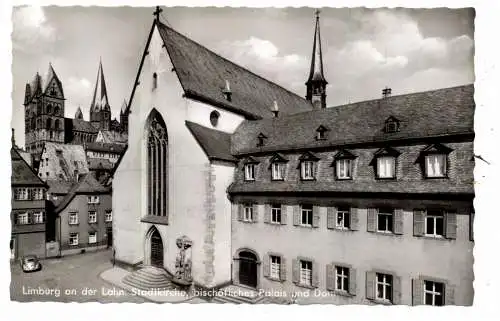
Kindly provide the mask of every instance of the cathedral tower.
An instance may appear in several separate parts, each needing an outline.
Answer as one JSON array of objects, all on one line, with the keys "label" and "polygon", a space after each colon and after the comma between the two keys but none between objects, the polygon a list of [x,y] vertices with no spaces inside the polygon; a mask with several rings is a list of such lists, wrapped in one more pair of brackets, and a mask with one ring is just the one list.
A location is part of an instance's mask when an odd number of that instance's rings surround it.
[{"label": "cathedral tower", "polygon": [[27,151],[35,155],[40,153],[45,142],[49,142],[64,143],[64,125],[65,99],[62,84],[54,70],[51,63],[44,81],[38,72],[30,84],[26,84],[24,104],[25,112],[25,146]]},{"label": "cathedral tower", "polygon": [[127,133],[128,133],[128,117],[127,104],[125,100],[124,99],[123,104],[120,113],[120,123],[122,132]]},{"label": "cathedral tower", "polygon": [[92,102],[90,108],[90,121],[92,125],[96,128],[100,130],[110,130],[111,120],[111,111],[108,98],[103,70],[102,66],[102,62],[100,60],[96,83],[93,96]]},{"label": "cathedral tower", "polygon": [[306,83],[306,99],[312,102],[315,109],[319,109],[326,108],[326,86],[328,83],[324,76],[320,31],[319,10],[316,10],[316,21],[314,37],[310,71],[309,77]]}]

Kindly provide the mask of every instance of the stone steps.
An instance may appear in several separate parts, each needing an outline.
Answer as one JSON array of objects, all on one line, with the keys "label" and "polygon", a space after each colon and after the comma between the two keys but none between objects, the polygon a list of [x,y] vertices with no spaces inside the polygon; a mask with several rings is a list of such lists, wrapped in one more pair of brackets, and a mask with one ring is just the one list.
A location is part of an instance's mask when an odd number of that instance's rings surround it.
[{"label": "stone steps", "polygon": [[174,287],[170,280],[169,275],[162,269],[150,266],[148,266],[140,269],[131,273],[124,277],[122,281],[126,284],[142,290],[161,289],[170,289]]}]

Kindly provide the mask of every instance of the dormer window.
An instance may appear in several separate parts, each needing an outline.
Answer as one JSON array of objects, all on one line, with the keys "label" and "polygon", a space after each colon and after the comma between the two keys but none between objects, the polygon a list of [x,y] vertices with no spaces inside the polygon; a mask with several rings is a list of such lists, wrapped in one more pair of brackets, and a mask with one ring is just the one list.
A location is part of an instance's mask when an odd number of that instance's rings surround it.
[{"label": "dormer window", "polygon": [[271,159],[270,161],[271,165],[271,179],[274,181],[284,180],[285,176],[286,164],[289,161],[282,156],[278,154],[275,154]]},{"label": "dormer window", "polygon": [[264,133],[259,133],[259,135],[257,137],[257,147],[260,147],[265,145],[265,142],[267,138],[268,137],[263,134]]},{"label": "dormer window", "polygon": [[252,157],[248,157],[244,162],[244,180],[247,181],[255,181],[257,166],[259,162]]},{"label": "dormer window", "polygon": [[385,121],[384,133],[395,133],[399,131],[400,129],[400,122],[395,117],[391,116]]},{"label": "dormer window", "polygon": [[353,168],[354,160],[356,156],[345,150],[343,150],[338,152],[335,156],[333,161],[332,166],[334,166],[335,172],[335,176],[337,180],[347,180],[353,178]]},{"label": "dormer window", "polygon": [[224,95],[226,100],[230,102],[232,101],[232,94],[230,86],[230,84],[229,80],[226,80],[225,82],[225,86],[222,92]]},{"label": "dormer window", "polygon": [[425,178],[443,178],[447,177],[448,159],[448,155],[452,150],[444,145],[438,144],[432,144],[423,149],[421,152],[420,158],[421,166],[424,172]]},{"label": "dormer window", "polygon": [[326,134],[328,130],[325,126],[321,125],[316,129],[316,140],[325,140],[326,138]]},{"label": "dormer window", "polygon": [[401,154],[396,150],[389,147],[379,149],[375,154],[373,162],[371,163],[375,165],[375,174],[378,179],[396,179],[396,164],[397,157]]},{"label": "dormer window", "polygon": [[319,159],[320,158],[316,157],[313,153],[308,152],[304,154],[299,158],[300,164],[300,171],[301,179],[304,180],[313,180],[315,179],[316,171],[316,164]]}]

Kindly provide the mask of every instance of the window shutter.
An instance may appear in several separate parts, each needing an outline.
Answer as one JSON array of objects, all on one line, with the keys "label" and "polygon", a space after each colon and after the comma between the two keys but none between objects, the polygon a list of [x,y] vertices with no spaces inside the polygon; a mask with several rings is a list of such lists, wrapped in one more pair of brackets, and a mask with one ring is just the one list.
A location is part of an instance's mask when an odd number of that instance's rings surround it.
[{"label": "window shutter", "polygon": [[359,228],[359,223],[358,208],[351,208],[350,211],[350,229],[353,230],[358,230]]},{"label": "window shutter", "polygon": [[395,209],[394,214],[394,234],[403,234],[403,227],[404,213],[402,209]]},{"label": "window shutter", "polygon": [[353,268],[349,268],[349,293],[352,295],[356,295],[357,290],[356,275],[357,271]]},{"label": "window shutter", "polygon": [[455,305],[455,301],[454,294],[455,286],[448,283],[446,283],[445,286],[445,305]]},{"label": "window shutter", "polygon": [[253,209],[253,213],[252,222],[258,222],[259,218],[258,208],[258,204],[254,204],[252,205]]},{"label": "window shutter", "polygon": [[264,256],[263,265],[263,273],[264,277],[269,277],[270,273],[270,254],[268,253]]},{"label": "window shutter", "polygon": [[423,304],[423,281],[419,279],[413,279],[412,282],[412,303],[414,306]]},{"label": "window shutter", "polygon": [[393,304],[397,305],[401,304],[401,279],[399,276],[393,275]]},{"label": "window shutter", "polygon": [[271,221],[271,212],[272,208],[270,204],[265,204],[264,207],[264,222],[266,223],[270,223]]},{"label": "window shutter", "polygon": [[456,239],[457,229],[457,215],[453,213],[446,213],[446,238],[451,239]]},{"label": "window shutter", "polygon": [[286,264],[286,260],[282,255],[281,257],[280,275],[280,280],[283,281],[287,280],[286,279],[287,268]]},{"label": "window shutter", "polygon": [[315,227],[319,227],[320,219],[320,207],[318,206],[313,206],[313,219],[312,226]]},{"label": "window shutter", "polygon": [[367,211],[367,231],[370,232],[375,232],[376,230],[376,223],[377,213],[377,209],[373,208],[368,208]]},{"label": "window shutter", "polygon": [[300,223],[300,207],[301,206],[297,205],[293,207],[293,224],[294,226],[298,226]]},{"label": "window shutter", "polygon": [[286,205],[282,205],[281,208],[281,223],[282,225],[286,225],[287,223],[287,207]]},{"label": "window shutter", "polygon": [[327,210],[327,228],[329,229],[333,229],[335,228],[336,216],[337,211],[336,207],[328,207]]},{"label": "window shutter", "polygon": [[319,265],[317,262],[313,261],[312,262],[312,286],[314,287],[318,287],[319,285]]},{"label": "window shutter", "polygon": [[375,285],[376,273],[372,271],[367,271],[366,274],[366,298],[371,300],[375,299]]},{"label": "window shutter", "polygon": [[242,221],[243,220],[243,216],[244,206],[243,204],[239,204],[238,207],[238,211],[237,215],[238,213],[237,219],[238,221]]},{"label": "window shutter", "polygon": [[414,210],[413,215],[413,232],[414,236],[420,236],[424,235],[425,223],[425,211],[421,210]]},{"label": "window shutter", "polygon": [[299,274],[300,272],[299,267],[300,261],[297,259],[293,259],[292,262],[292,282],[295,283],[299,283]]},{"label": "window shutter", "polygon": [[326,290],[329,290],[334,291],[335,289],[335,265],[333,264],[327,264],[326,267]]}]

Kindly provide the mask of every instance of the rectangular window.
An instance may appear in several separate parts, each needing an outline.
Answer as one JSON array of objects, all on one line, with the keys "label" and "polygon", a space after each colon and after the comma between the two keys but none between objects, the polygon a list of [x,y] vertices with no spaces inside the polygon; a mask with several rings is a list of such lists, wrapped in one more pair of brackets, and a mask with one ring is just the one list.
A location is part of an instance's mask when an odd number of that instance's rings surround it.
[{"label": "rectangular window", "polygon": [[446,162],[447,158],[446,155],[442,154],[435,154],[433,155],[429,155],[425,156],[425,168],[426,176],[431,178],[436,177],[445,177],[446,175]]},{"label": "rectangular window", "polygon": [[426,236],[437,237],[443,237],[444,235],[444,214],[440,211],[427,211],[425,218],[425,234]]},{"label": "rectangular window", "polygon": [[393,279],[392,275],[379,273],[376,273],[376,299],[384,301],[392,302],[393,297],[392,296],[393,283]]},{"label": "rectangular window", "polygon": [[95,223],[97,222],[97,218],[96,211],[89,211],[88,214],[88,222],[91,223]]},{"label": "rectangular window", "polygon": [[377,231],[380,232],[393,232],[393,210],[389,209],[379,209],[377,217]]},{"label": "rectangular window", "polygon": [[337,211],[336,228],[339,229],[349,229],[350,227],[350,210],[349,208],[339,207]]},{"label": "rectangular window", "polygon": [[39,188],[35,188],[34,190],[33,188],[33,199],[36,200],[42,200],[43,198],[43,189]]},{"label": "rectangular window", "polygon": [[272,163],[272,180],[283,180],[284,178],[284,174],[285,164],[283,163]]},{"label": "rectangular window", "polygon": [[352,161],[351,159],[338,159],[336,162],[337,178],[340,179],[351,179],[352,177],[351,171]]},{"label": "rectangular window", "polygon": [[244,206],[243,220],[247,222],[252,222],[253,220],[253,205],[249,204],[248,204]]},{"label": "rectangular window", "polygon": [[107,210],[105,213],[105,222],[112,222],[112,212],[111,210]]},{"label": "rectangular window", "polygon": [[45,213],[41,212],[37,212],[33,214],[33,220],[35,224],[40,224],[45,222]]},{"label": "rectangular window", "polygon": [[444,304],[444,289],[445,285],[443,283],[430,281],[424,281],[424,304],[426,305],[439,306],[443,306]]},{"label": "rectangular window", "polygon": [[29,217],[28,213],[20,213],[18,214],[17,215],[17,224],[22,225],[29,224]]},{"label": "rectangular window", "polygon": [[28,188],[19,188],[15,189],[15,199],[18,200],[28,200],[29,198],[29,192]]},{"label": "rectangular window", "polygon": [[304,180],[313,180],[314,178],[314,162],[312,161],[302,161],[301,164],[301,178]]},{"label": "rectangular window", "polygon": [[301,225],[306,226],[312,226],[313,218],[313,206],[311,205],[302,205],[301,208]]},{"label": "rectangular window", "polygon": [[379,178],[394,178],[395,176],[395,158],[393,157],[388,156],[386,157],[381,157],[377,158],[377,173]]},{"label": "rectangular window", "polygon": [[99,196],[88,196],[87,199],[88,200],[88,204],[99,204]]},{"label": "rectangular window", "polygon": [[89,232],[89,236],[88,243],[91,244],[96,243],[97,241],[97,233],[95,232]]},{"label": "rectangular window", "polygon": [[255,179],[255,164],[246,164],[244,168],[245,168],[245,180],[250,181],[256,180]]},{"label": "rectangular window", "polygon": [[271,223],[280,224],[281,224],[281,205],[277,204],[273,205],[272,204],[271,213]]},{"label": "rectangular window", "polygon": [[279,256],[270,255],[270,277],[276,279],[280,279],[281,259],[281,257]]},{"label": "rectangular window", "polygon": [[335,278],[336,282],[335,287],[336,290],[344,292],[348,292],[349,290],[349,268],[345,267],[337,266],[335,268]]},{"label": "rectangular window", "polygon": [[78,239],[78,233],[70,233],[69,238],[69,245],[76,246],[74,245],[78,245],[79,240]]},{"label": "rectangular window", "polygon": [[312,262],[310,261],[305,261],[301,260],[300,263],[300,284],[310,286],[312,285]]},{"label": "rectangular window", "polygon": [[69,215],[69,224],[71,225],[78,224],[78,213],[76,212],[70,212]]}]

